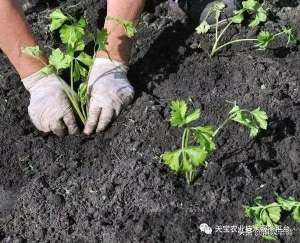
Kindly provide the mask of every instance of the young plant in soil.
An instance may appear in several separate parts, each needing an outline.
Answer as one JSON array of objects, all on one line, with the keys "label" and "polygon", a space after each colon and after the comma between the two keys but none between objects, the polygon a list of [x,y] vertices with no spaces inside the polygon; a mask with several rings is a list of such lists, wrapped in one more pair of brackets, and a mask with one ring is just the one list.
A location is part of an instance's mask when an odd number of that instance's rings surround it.
[{"label": "young plant in soil", "polygon": [[[275,230],[279,225],[280,220],[283,213],[292,215],[292,218],[295,222],[300,223],[300,202],[295,200],[292,196],[286,199],[277,195],[276,201],[269,204],[264,204],[262,201],[262,197],[258,197],[256,198],[253,206],[245,206],[245,215],[255,221],[255,227],[259,229],[260,228],[268,227],[269,228]],[[268,235],[263,235],[263,238],[267,240],[277,240],[277,234],[272,234]]]},{"label": "young plant in soil", "polygon": [[267,114],[259,108],[251,111],[247,109],[242,109],[234,103],[233,107],[229,112],[228,116],[222,124],[215,130],[212,125],[198,126],[191,126],[191,123],[198,120],[201,115],[200,109],[193,109],[189,110],[186,102],[182,100],[171,101],[171,115],[170,122],[172,127],[177,128],[183,128],[183,132],[181,142],[181,148],[173,151],[166,151],[161,157],[166,165],[173,171],[177,173],[184,173],[188,184],[192,184],[195,178],[196,172],[199,167],[204,165],[210,155],[216,148],[215,140],[220,131],[230,122],[237,122],[250,130],[250,137],[256,137],[260,129],[267,129]]},{"label": "young plant in soil", "polygon": [[[109,34],[106,29],[98,30],[95,35],[86,32],[87,21],[82,17],[78,20],[71,16],[63,13],[61,9],[57,9],[50,14],[51,23],[50,24],[50,31],[59,31],[61,43],[63,44],[63,51],[58,48],[53,50],[49,57],[49,64],[43,62],[41,58],[43,54],[38,46],[23,48],[22,52],[41,61],[45,66],[40,72],[45,75],[58,74],[64,70],[69,70],[70,81],[67,83],[61,80],[65,92],[75,112],[78,116],[83,125],[85,124],[87,117],[87,105],[89,100],[87,88],[88,86],[88,77],[95,58],[96,52],[101,50],[106,51],[108,36]],[[132,22],[125,20],[120,17],[115,18],[109,18],[122,26],[130,39],[136,32],[135,26]],[[86,51],[85,36],[92,36],[94,43],[94,52],[90,56]]]},{"label": "young plant in soil", "polygon": [[[217,2],[212,5],[208,12],[206,17],[196,29],[197,34],[205,34],[213,27],[207,23],[207,18],[211,15],[213,15],[216,22],[215,25],[214,43],[211,51],[210,56],[214,56],[218,52],[225,47],[232,44],[243,42],[256,42],[255,46],[261,50],[265,50],[275,39],[282,35],[287,36],[287,45],[296,42],[296,38],[293,32],[293,29],[289,28],[283,27],[281,32],[276,33],[272,33],[268,31],[261,31],[256,38],[246,38],[231,40],[225,43],[221,43],[222,38],[231,25],[243,23],[245,19],[249,16],[250,20],[249,27],[254,28],[258,26],[262,23],[266,22],[267,18],[267,12],[264,8],[262,3],[261,5],[258,0],[247,0],[242,2],[242,8],[238,10],[234,11],[234,15],[227,20],[220,21],[221,14],[225,8],[225,4],[222,2]],[[220,31],[220,24],[226,22],[224,21],[228,21],[227,25]]]}]

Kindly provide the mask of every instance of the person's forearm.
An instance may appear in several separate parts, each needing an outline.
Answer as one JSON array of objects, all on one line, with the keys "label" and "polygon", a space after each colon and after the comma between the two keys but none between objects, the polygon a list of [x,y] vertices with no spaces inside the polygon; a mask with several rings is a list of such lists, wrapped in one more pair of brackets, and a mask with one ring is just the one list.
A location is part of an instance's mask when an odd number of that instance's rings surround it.
[{"label": "person's forearm", "polygon": [[28,25],[21,9],[16,0],[0,0],[0,48],[8,57],[11,62],[17,70],[22,79],[40,70],[44,66],[39,61],[27,56],[21,52],[23,47],[34,46],[38,44],[34,37]]},{"label": "person's forearm", "polygon": [[[114,21],[107,18],[104,26],[110,34],[108,40],[108,47],[107,49],[109,54],[112,59],[116,60],[128,65],[130,53],[131,46],[131,42],[128,38],[123,28],[118,24]],[[107,17],[122,17],[123,19],[137,23],[138,22],[146,0],[108,0],[107,13]],[[97,55],[99,57],[107,57],[107,54],[104,52],[98,52]]]}]

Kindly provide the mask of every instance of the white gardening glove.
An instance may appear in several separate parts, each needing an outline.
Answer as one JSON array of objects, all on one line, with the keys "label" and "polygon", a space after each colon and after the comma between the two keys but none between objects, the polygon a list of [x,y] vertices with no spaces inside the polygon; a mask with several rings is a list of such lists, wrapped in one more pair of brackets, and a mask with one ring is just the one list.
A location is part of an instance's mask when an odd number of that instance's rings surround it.
[{"label": "white gardening glove", "polygon": [[84,130],[85,134],[89,135],[96,130],[97,132],[105,130],[114,117],[118,116],[122,108],[128,105],[134,99],[134,90],[127,78],[128,67],[118,62],[103,58],[96,58],[89,77],[88,87],[90,98],[88,117]]},{"label": "white gardening glove", "polygon": [[22,80],[25,87],[30,93],[30,104],[28,108],[29,115],[33,123],[37,129],[46,133],[51,132],[59,136],[63,136],[68,129],[69,134],[74,134],[79,132],[73,112],[66,96],[63,90],[62,82],[59,77],[53,74],[48,76],[45,76],[38,72]]}]

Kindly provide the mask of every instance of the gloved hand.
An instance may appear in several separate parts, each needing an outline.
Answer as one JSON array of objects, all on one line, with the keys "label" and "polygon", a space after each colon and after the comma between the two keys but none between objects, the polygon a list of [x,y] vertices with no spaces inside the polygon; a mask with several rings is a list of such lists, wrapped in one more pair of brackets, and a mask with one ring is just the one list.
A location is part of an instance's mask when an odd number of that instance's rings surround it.
[{"label": "gloved hand", "polygon": [[48,76],[45,76],[38,72],[22,80],[23,84],[30,94],[30,104],[28,108],[30,118],[37,129],[46,133],[51,132],[59,136],[63,136],[66,132],[66,128],[70,134],[74,134],[79,132],[74,115],[72,109],[64,92],[62,84],[63,81],[59,79],[59,77],[53,74]]},{"label": "gloved hand", "polygon": [[89,135],[96,130],[97,132],[105,130],[114,117],[118,116],[122,108],[128,105],[134,99],[134,90],[127,78],[127,73],[128,67],[118,62],[103,58],[96,58],[90,74],[88,85],[88,90],[90,98],[88,117],[84,130],[85,134]]}]

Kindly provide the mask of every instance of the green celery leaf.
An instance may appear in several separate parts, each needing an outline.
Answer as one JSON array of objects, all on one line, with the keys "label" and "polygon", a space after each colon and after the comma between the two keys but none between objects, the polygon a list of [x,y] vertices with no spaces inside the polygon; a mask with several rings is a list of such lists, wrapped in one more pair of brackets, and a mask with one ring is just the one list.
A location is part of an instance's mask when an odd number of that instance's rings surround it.
[{"label": "green celery leaf", "polygon": [[199,34],[204,34],[208,32],[210,28],[210,25],[206,22],[208,21],[204,21],[196,28],[196,32]]},{"label": "green celery leaf", "polygon": [[254,219],[256,216],[257,215],[261,214],[260,213],[261,208],[259,207],[254,207],[246,206],[245,209],[245,213],[247,217]]},{"label": "green celery leaf", "polygon": [[79,65],[79,70],[81,77],[86,78],[88,74],[88,73],[87,69],[78,63]]},{"label": "green celery leaf", "polygon": [[291,211],[294,207],[298,205],[300,206],[300,202],[297,202],[294,198],[290,197],[288,199],[282,198],[284,197],[277,196],[277,201],[281,206],[284,210],[289,211]]},{"label": "green celery leaf", "polygon": [[196,120],[199,119],[200,115],[200,109],[196,109],[191,112],[188,115],[187,113],[188,107],[186,102],[182,100],[176,100],[171,102],[171,116],[170,120],[172,128],[173,127],[182,127],[187,124]]},{"label": "green celery leaf", "polygon": [[260,110],[260,107],[258,107],[258,108],[252,111],[251,110],[251,114],[255,117],[254,118],[261,129],[265,129],[266,131],[267,127],[267,123],[268,117],[265,111]]},{"label": "green celery leaf", "polygon": [[79,99],[81,104],[86,105],[88,102],[88,87],[87,82],[82,82],[84,83],[81,83],[79,87],[78,92]]},{"label": "green celery leaf", "polygon": [[281,209],[279,204],[277,203],[273,203],[269,205],[268,206],[267,211],[269,216],[272,221],[273,222],[275,223],[279,222],[281,215]]},{"label": "green celery leaf", "polygon": [[193,171],[193,163],[192,165],[191,161],[187,160],[182,160],[181,169],[181,171],[185,172],[189,172]]},{"label": "green celery leaf", "polygon": [[235,114],[236,112],[240,112],[240,107],[235,104],[231,110],[229,111],[229,115]]},{"label": "green celery leaf", "polygon": [[271,32],[265,31],[261,31],[263,32],[260,32],[257,38],[257,42],[256,47],[260,48],[262,50],[266,49],[268,45],[272,42],[274,38],[273,34],[269,33]]},{"label": "green celery leaf", "polygon": [[50,26],[50,31],[53,31],[60,28],[68,19],[69,18],[65,15],[64,14],[60,9],[57,9],[51,13],[50,16],[51,21]]},{"label": "green celery leaf", "polygon": [[[207,157],[207,151],[203,148],[197,146],[193,146],[193,147],[186,148],[182,151],[188,155],[188,159],[189,159],[194,169],[204,164],[205,161]],[[188,172],[191,170],[187,171]]]},{"label": "green celery leaf", "polygon": [[219,1],[215,1],[217,2],[214,2],[210,9],[211,11],[215,12],[219,12],[224,11],[222,10],[226,7],[224,3],[225,2]]},{"label": "green celery leaf", "polygon": [[206,151],[210,152],[211,151],[216,149],[216,146],[214,142],[214,131],[213,127],[209,126],[200,127],[202,126],[198,127],[196,127],[192,128],[193,134],[195,138],[195,139],[200,145],[200,147],[204,147]]},{"label": "green celery leaf", "polygon": [[190,172],[194,170],[196,168],[204,164],[205,161],[207,156],[207,151],[206,153],[205,149],[199,147],[193,146],[194,147],[189,147],[184,149],[180,149],[173,151],[169,151],[165,152],[162,156],[164,163],[170,167],[170,169],[176,172]]},{"label": "green celery leaf", "polygon": [[232,22],[238,24],[242,23],[244,20],[244,11],[242,8],[241,10],[235,11],[234,12],[234,16],[232,18]]},{"label": "green celery leaf", "polygon": [[239,123],[243,125],[249,129],[250,129],[250,137],[254,137],[258,134],[259,130],[259,129],[255,123],[246,115],[246,113],[241,111],[239,107],[235,105],[232,110],[231,110],[229,114],[230,114],[230,118],[231,120]]},{"label": "green celery leaf", "polygon": [[257,136],[259,132],[259,129],[257,127],[253,126],[250,126],[249,124],[250,133],[250,137],[253,138]]},{"label": "green celery leaf", "polygon": [[37,58],[37,57],[41,57],[42,55],[42,51],[41,51],[39,46],[37,46],[39,45],[30,47],[22,48],[22,53],[23,53],[29,56]]},{"label": "green celery leaf", "polygon": [[259,7],[257,11],[257,15],[256,16],[260,22],[265,22],[267,19],[267,14],[266,10],[261,7]]},{"label": "green celery leaf", "polygon": [[93,58],[91,56],[84,52],[81,52],[79,56],[76,59],[82,63],[89,67],[93,64]]},{"label": "green celery leaf", "polygon": [[49,64],[55,67],[58,72],[59,70],[69,68],[71,63],[73,60],[72,56],[66,55],[59,49],[56,49],[52,51],[52,53],[49,58]]},{"label": "green celery leaf", "polygon": [[256,12],[260,5],[258,1],[254,0],[245,0],[247,1],[243,1],[242,4],[243,8],[248,11],[252,12]]},{"label": "green celery leaf", "polygon": [[269,217],[268,213],[265,209],[261,209],[263,210],[260,214],[259,218],[261,219],[264,224],[268,224],[267,223],[269,219]]},{"label": "green celery leaf", "polygon": [[260,23],[265,22],[267,19],[267,12],[261,7],[259,7],[256,12],[255,18],[254,20],[250,22],[249,27],[253,28],[257,27]]},{"label": "green celery leaf", "polygon": [[128,37],[130,38],[134,37],[134,36],[137,32],[137,30],[135,24],[133,22],[122,19],[119,19]]},{"label": "green celery leaf", "polygon": [[85,47],[85,43],[84,40],[80,40],[82,41],[78,41],[75,46],[75,51],[83,51]]},{"label": "green celery leaf", "polygon": [[296,207],[293,209],[293,219],[298,223],[300,223],[300,205]]},{"label": "green celery leaf", "polygon": [[253,28],[257,27],[260,23],[259,19],[256,17],[255,19],[250,22],[249,27]]},{"label": "green celery leaf", "polygon": [[171,116],[170,120],[172,128],[173,127],[181,127],[186,124],[186,119],[185,121],[187,110],[187,104],[185,101],[181,100],[176,100],[171,102]]},{"label": "green celery leaf", "polygon": [[52,74],[56,73],[56,71],[55,67],[52,66],[52,65],[48,65],[46,66],[39,71],[42,73],[42,74],[47,76]]},{"label": "green celery leaf", "polygon": [[77,62],[79,61],[75,60],[74,65],[73,74],[73,78],[75,82],[78,82],[79,81],[81,77],[80,71],[81,65]]},{"label": "green celery leaf", "polygon": [[86,22],[82,17],[79,21],[70,25],[65,24],[60,30],[60,35],[62,43],[63,43],[79,51],[84,49],[84,40],[83,40],[85,32]]},{"label": "green celery leaf", "polygon": [[82,16],[77,23],[77,26],[82,28],[85,29],[87,25],[87,22]]},{"label": "green celery leaf", "polygon": [[215,19],[218,20],[222,11],[223,11],[226,6],[225,6],[224,2],[220,1],[217,1],[213,3],[209,11],[215,14]]},{"label": "green celery leaf", "polygon": [[173,151],[168,151],[163,154],[162,153],[162,158],[165,164],[172,170],[176,172],[179,172],[180,168],[180,158],[182,150],[177,150]]},{"label": "green celery leaf", "polygon": [[293,29],[291,28],[282,27],[284,28],[282,30],[287,37],[288,38],[287,45],[292,44],[290,43],[295,43],[293,44],[297,43],[297,39]]},{"label": "green celery leaf", "polygon": [[101,29],[103,30],[97,30],[96,39],[96,45],[98,46],[98,50],[106,50],[106,47],[108,43],[108,33],[106,29]]},{"label": "green celery leaf", "polygon": [[127,36],[130,38],[134,37],[134,36],[137,32],[136,25],[131,21],[125,20],[124,18],[120,17],[112,17],[108,16],[107,19],[115,21],[122,26]]},{"label": "green celery leaf", "polygon": [[190,113],[190,114],[186,116],[185,121],[186,125],[187,124],[194,121],[199,119],[201,114],[200,109],[195,109],[195,110]]}]

